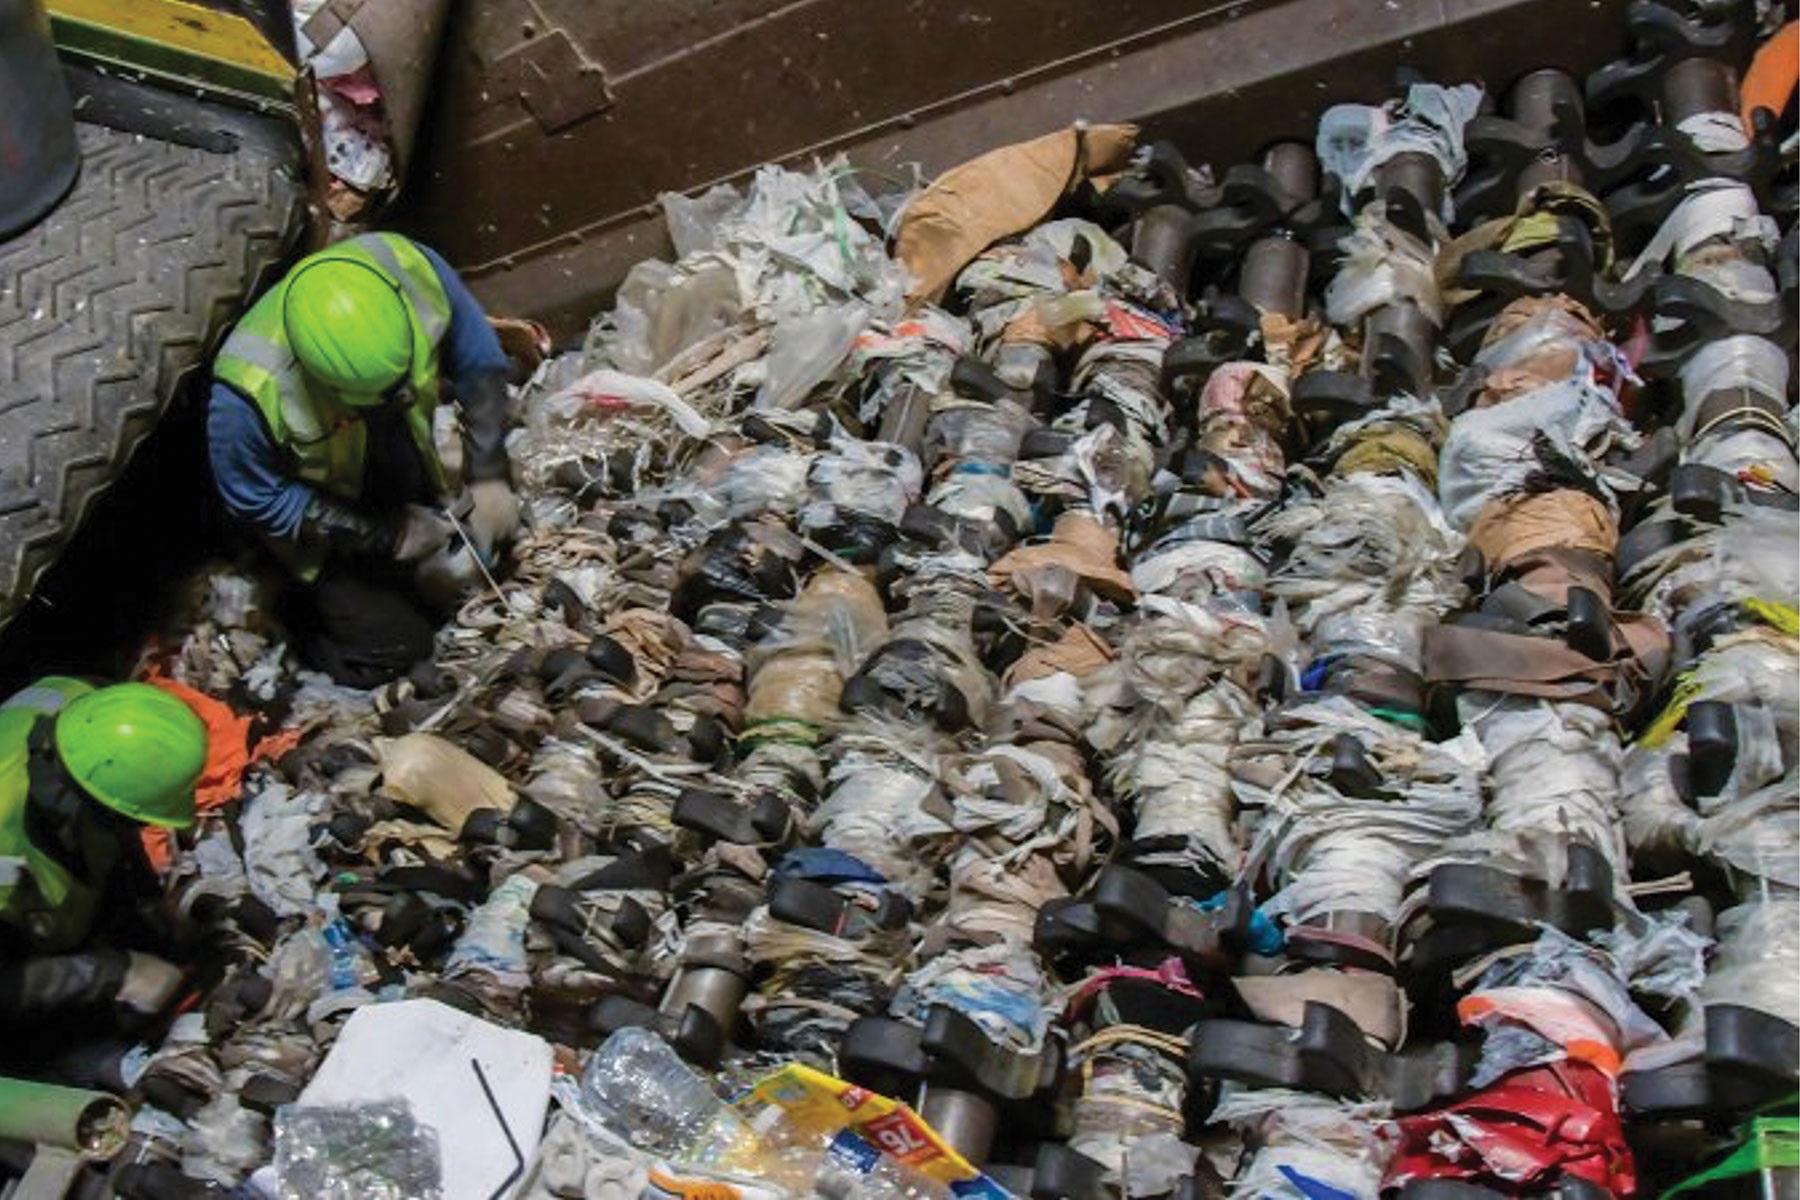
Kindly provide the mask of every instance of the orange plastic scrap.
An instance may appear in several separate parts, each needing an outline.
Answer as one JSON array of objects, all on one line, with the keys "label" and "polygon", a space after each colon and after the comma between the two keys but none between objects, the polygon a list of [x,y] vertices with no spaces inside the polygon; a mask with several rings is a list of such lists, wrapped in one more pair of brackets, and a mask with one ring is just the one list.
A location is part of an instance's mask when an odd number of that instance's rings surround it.
[{"label": "orange plastic scrap", "polygon": [[[162,674],[153,668],[142,680],[183,700],[201,719],[207,729],[207,759],[194,789],[196,810],[204,813],[236,798],[241,792],[244,773],[254,762],[282,756],[297,744],[303,733],[299,730],[282,731],[259,739],[252,734],[253,717],[238,715],[228,704]],[[163,829],[147,828],[142,831],[142,840],[152,865],[160,871],[170,862],[170,831]]]},{"label": "orange plastic scrap", "polygon": [[1784,112],[1800,83],[1800,22],[1788,22],[1759,49],[1741,83],[1742,117],[1747,133],[1753,133],[1752,115],[1758,107],[1768,108],[1778,117]]},{"label": "orange plastic scrap", "polygon": [[1512,1021],[1561,1046],[1570,1059],[1588,1064],[1610,1078],[1616,1078],[1623,1067],[1617,1044],[1616,1028],[1602,1011],[1581,997],[1554,988],[1525,986],[1490,988],[1463,998],[1457,1005],[1457,1015],[1464,1024],[1484,1025],[1501,1021]]}]

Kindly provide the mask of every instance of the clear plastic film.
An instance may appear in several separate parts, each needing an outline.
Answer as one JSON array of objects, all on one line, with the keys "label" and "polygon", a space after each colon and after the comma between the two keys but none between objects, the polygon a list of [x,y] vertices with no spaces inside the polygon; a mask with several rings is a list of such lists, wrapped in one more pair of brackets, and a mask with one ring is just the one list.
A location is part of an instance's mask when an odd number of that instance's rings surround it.
[{"label": "clear plastic film", "polygon": [[1144,605],[1145,618],[1128,631],[1120,648],[1120,672],[1132,695],[1171,712],[1212,683],[1212,675],[1231,673],[1257,663],[1272,647],[1268,630],[1259,619],[1151,596]]},{"label": "clear plastic film", "polygon": [[[1345,104],[1332,106],[1321,115],[1315,149],[1323,169],[1342,180],[1342,207],[1346,215],[1354,214],[1356,199],[1377,167],[1402,153],[1426,154],[1438,162],[1447,185],[1456,183],[1467,165],[1463,136],[1465,124],[1476,114],[1482,99],[1482,89],[1473,83],[1453,86],[1415,82],[1404,99],[1377,106]],[[1452,216],[1447,186],[1442,216],[1447,220]]]},{"label": "clear plastic film", "polygon": [[977,464],[966,464],[947,473],[932,488],[928,497],[929,506],[964,521],[991,522],[1002,512],[1011,520],[1015,528],[1029,528],[1031,523],[1031,503],[1005,473],[997,473]]},{"label": "clear plastic film", "polygon": [[1266,586],[1266,567],[1260,558],[1241,546],[1199,539],[1167,540],[1134,557],[1131,568],[1131,580],[1138,591],[1202,605],[1212,596],[1261,591]]},{"label": "clear plastic film", "polygon": [[1683,454],[1683,461],[1712,467],[1733,477],[1753,479],[1787,493],[1800,492],[1800,472],[1790,440],[1761,428],[1750,428],[1715,434]]},{"label": "clear plastic film", "polygon": [[957,357],[968,353],[972,347],[972,331],[966,319],[952,315],[933,305],[922,305],[899,320],[876,322],[857,339],[851,365],[858,375],[880,366],[888,376],[904,378],[932,395],[944,389]]},{"label": "clear plastic film", "polygon": [[1800,516],[1777,507],[1750,506],[1729,512],[1718,546],[1718,575],[1735,596],[1790,604],[1800,593],[1800,557],[1791,553],[1800,524]]},{"label": "clear plastic film", "polygon": [[1750,140],[1745,130],[1743,117],[1732,111],[1714,111],[1694,114],[1677,124],[1676,129],[1702,153],[1734,153],[1749,148]]},{"label": "clear plastic film", "polygon": [[1686,752],[1686,736],[1679,733],[1657,750],[1634,744],[1625,751],[1620,778],[1620,811],[1625,841],[1634,854],[1666,854],[1688,850],[1700,822],[1699,814],[1684,802],[1671,775],[1672,757]]},{"label": "clear plastic film", "polygon": [[843,682],[886,633],[887,622],[879,594],[865,578],[846,571],[824,570],[814,574],[795,599],[785,605],[780,627],[757,644],[747,661],[749,691],[743,719],[750,726],[773,720],[794,720],[819,728],[839,720],[838,702]]},{"label": "clear plastic film", "polygon": [[531,397],[524,429],[509,442],[510,453],[525,479],[541,488],[549,485],[561,467],[607,462],[615,454],[631,460],[633,487],[668,467],[674,449],[687,439],[705,437],[713,427],[707,413],[660,381],[610,369],[588,372],[551,395]]},{"label": "clear plastic film", "polygon": [[926,809],[926,802],[936,794],[937,755],[927,736],[916,727],[863,719],[840,731],[832,746],[833,758],[828,777],[829,793],[808,818],[808,827],[821,844],[854,855],[912,894],[924,894],[932,883],[932,848],[942,844],[952,832],[946,822]]},{"label": "clear plastic film", "polygon": [[1312,618],[1311,643],[1316,662],[1336,655],[1372,659],[1418,675],[1422,672],[1422,643],[1425,629],[1438,623],[1436,607],[1405,607],[1390,609],[1373,604]]},{"label": "clear plastic film", "polygon": [[[1790,551],[1800,533],[1800,516],[1772,507],[1749,505],[1728,510],[1722,525],[1701,528],[1669,548],[1632,565],[1621,579],[1620,596],[1630,605],[1655,614],[1677,627],[1683,613],[1716,603],[1764,599],[1779,602],[1800,593],[1800,561]],[[1665,509],[1657,512],[1657,519],[1673,519],[1664,516]]]},{"label": "clear plastic film", "polygon": [[[1641,1009],[1631,995],[1629,975],[1609,953],[1545,925],[1526,953],[1505,956],[1484,971],[1471,995],[1502,990],[1516,997],[1516,1006],[1499,1005],[1504,1017],[1521,1021],[1561,1045],[1567,1045],[1568,1021],[1582,1019],[1546,996],[1541,1010],[1529,992],[1545,988],[1586,1002],[1607,1017],[1611,1025],[1605,1037],[1620,1055],[1667,1039],[1662,1027]],[[1703,939],[1689,956],[1689,967],[1697,963],[1705,945]]]},{"label": "clear plastic film", "polygon": [[1229,759],[1240,732],[1258,711],[1252,698],[1237,685],[1223,680],[1191,696],[1171,711],[1150,711],[1138,733],[1108,765],[1110,784],[1132,804],[1134,841],[1140,844],[1142,860],[1206,866],[1224,872],[1233,868],[1241,852],[1234,823],[1236,806],[1232,792]]},{"label": "clear plastic film", "polygon": [[[1068,1140],[1071,1148],[1099,1162],[1122,1183],[1126,1195],[1162,1195],[1174,1181],[1142,1177],[1163,1174],[1157,1170],[1158,1157],[1181,1145],[1182,1113],[1187,1087],[1180,1041],[1148,1030],[1125,1030],[1122,1035],[1109,1029],[1070,1048],[1069,1066],[1082,1074],[1083,1088],[1074,1105],[1074,1131]],[[1176,1160],[1177,1176],[1192,1165],[1194,1150],[1184,1146],[1186,1163]]]},{"label": "clear plastic film", "polygon": [[1096,285],[1130,268],[1127,251],[1099,226],[1079,218],[1045,221],[1026,232],[1020,239],[989,248],[960,273],[956,282],[957,293],[967,295],[971,311],[999,308],[1004,301],[1065,294],[1069,290],[1061,264],[1073,256],[1078,241],[1086,246],[1086,276]]},{"label": "clear plastic film", "polygon": [[737,272],[741,289],[758,320],[769,321],[810,313],[854,297],[865,303],[874,315],[893,320],[901,311],[906,283],[903,269],[884,252],[881,234],[848,217],[854,209],[867,209],[871,201],[841,156],[810,173],[766,165],[759,168],[740,205],[708,207],[717,217],[685,221],[686,236],[696,242],[698,221],[708,221],[711,248],[729,257]]},{"label": "clear plastic film", "polygon": [[983,726],[995,697],[997,681],[981,664],[971,636],[976,601],[988,584],[979,567],[980,560],[964,552],[921,556],[907,585],[896,589],[907,605],[892,626],[889,639],[866,659],[857,673],[909,710],[935,696],[937,704],[956,702],[967,724]]},{"label": "clear plastic film", "polygon": [[1778,285],[1774,273],[1760,262],[1744,256],[1737,248],[1706,246],[1678,260],[1677,267],[1680,274],[1708,285],[1728,300],[1746,304],[1770,304],[1778,298]]},{"label": "clear plastic film", "polygon": [[1734,1004],[1752,1008],[1800,1026],[1800,994],[1793,982],[1800,974],[1800,898],[1787,891],[1754,898],[1719,915],[1716,925],[1718,948],[1700,996],[1707,1004]]},{"label": "clear plastic film", "polygon": [[753,790],[767,790],[791,794],[798,790],[805,795],[816,796],[824,790],[824,766],[815,747],[805,742],[778,737],[766,740],[747,737],[739,743],[744,752],[736,773],[738,780]]},{"label": "clear plastic film", "polygon": [[1520,490],[1534,472],[1540,469],[1539,442],[1567,461],[1585,470],[1605,492],[1601,461],[1615,448],[1633,449],[1641,440],[1624,418],[1613,395],[1585,377],[1537,388],[1498,405],[1468,410],[1453,421],[1441,455],[1439,492],[1445,514],[1454,528],[1467,530],[1488,500]]},{"label": "clear plastic film", "polygon": [[1787,355],[1774,343],[1764,338],[1750,335],[1733,335],[1712,340],[1701,346],[1681,368],[1680,377],[1685,406],[1678,430],[1684,442],[1693,436],[1696,413],[1701,403],[1715,391],[1743,388],[1782,402],[1787,395],[1790,367]]},{"label": "clear plastic film", "polygon": [[1055,355],[1051,348],[1035,342],[1002,342],[991,352],[996,375],[1009,387],[1022,390],[1030,388],[1047,366],[1053,366]]},{"label": "clear plastic film", "polygon": [[1787,888],[1800,888],[1800,772],[1791,770],[1784,775],[1727,801],[1704,805],[1706,814],[1694,832],[1694,851],[1723,861],[1737,872],[1741,880],[1764,885],[1771,883]]},{"label": "clear plastic film", "polygon": [[754,401],[759,410],[789,410],[799,408],[817,386],[836,376],[852,352],[858,338],[872,319],[869,308],[848,302],[778,319],[771,333],[772,351],[766,360],[766,375]]},{"label": "clear plastic film", "polygon": [[801,526],[809,530],[829,526],[840,520],[841,511],[863,515],[897,525],[908,505],[919,499],[923,474],[917,459],[902,446],[839,438],[813,459],[807,477],[810,498],[800,511]]},{"label": "clear plastic film", "polygon": [[1051,993],[1050,983],[1028,942],[1004,940],[988,946],[954,948],[941,953],[911,974],[890,1007],[893,1015],[922,1022],[931,1006],[941,1004],[955,1009],[972,1019],[995,1043],[1029,1054],[1042,1049],[1052,1015],[1044,1000]]},{"label": "clear plastic film", "polygon": [[[1494,371],[1525,366],[1555,353],[1566,356],[1571,364],[1579,360],[1581,347],[1601,339],[1600,329],[1590,316],[1573,301],[1564,297],[1518,300],[1496,318],[1474,360],[1476,364]],[[1549,382],[1565,371],[1545,377]]]},{"label": "clear plastic film", "polygon": [[182,1172],[191,1178],[232,1187],[268,1158],[268,1121],[265,1116],[243,1106],[235,1094],[225,1092],[215,1096],[189,1118],[181,1142]]},{"label": "clear plastic film", "polygon": [[1228,760],[1240,732],[1254,726],[1258,706],[1236,678],[1270,649],[1264,626],[1188,604],[1161,603],[1152,597],[1145,605],[1148,616],[1126,632],[1117,663],[1088,679],[1085,688],[1095,706],[1121,715],[1097,721],[1089,731],[1089,742],[1110,754],[1106,780],[1132,807],[1132,834],[1140,860],[1229,872],[1238,861],[1238,839]]},{"label": "clear plastic film", "polygon": [[1688,706],[1703,701],[1716,701],[1764,711],[1773,719],[1772,744],[1751,747],[1763,761],[1794,761],[1796,737],[1800,737],[1800,661],[1796,661],[1793,641],[1777,632],[1757,629],[1721,642],[1704,653],[1685,678],[1681,697]]},{"label": "clear plastic film", "polygon": [[1707,957],[1714,944],[1711,938],[1695,930],[1686,909],[1678,908],[1639,914],[1636,920],[1620,923],[1615,929],[1598,931],[1589,936],[1608,953],[1633,993],[1677,1001],[1688,1001],[1697,994],[1707,977]]},{"label": "clear plastic film", "polygon": [[794,513],[808,497],[808,478],[815,455],[796,451],[784,445],[752,445],[729,453],[715,470],[691,477],[691,488],[670,492],[688,499],[718,522],[752,516],[763,512]]},{"label": "clear plastic film", "polygon": [[[1699,800],[1699,808],[1704,815],[1712,816],[1729,806],[1744,800],[1780,779],[1792,770],[1795,758],[1792,746],[1792,707],[1786,706],[1785,712],[1761,705],[1734,704],[1730,707],[1737,740],[1731,771],[1719,793]],[[1800,671],[1792,670],[1786,672],[1791,682],[1800,683]],[[1780,724],[1786,718],[1788,736],[1784,737]],[[1796,799],[1796,811],[1800,813],[1800,799]]]},{"label": "clear plastic film", "polygon": [[1623,753],[1609,715],[1589,706],[1466,691],[1457,701],[1465,727],[1472,727],[1489,759],[1487,821],[1514,858],[1529,862],[1535,852],[1523,848],[1539,840],[1565,844],[1586,843],[1601,852],[1612,866],[1616,880],[1627,878],[1625,852],[1618,817],[1619,772]]},{"label": "clear plastic film", "polygon": [[790,650],[764,660],[751,678],[748,700],[742,716],[749,727],[776,720],[801,722],[815,728],[829,725],[839,718],[838,705],[843,679],[834,656],[826,650]]},{"label": "clear plastic film", "polygon": [[[1259,810],[1251,858],[1266,864],[1281,888],[1264,907],[1304,924],[1335,910],[1370,913],[1391,924],[1397,917],[1412,870],[1447,841],[1475,829],[1481,814],[1482,748],[1471,733],[1438,743],[1374,716],[1344,697],[1328,697],[1295,707],[1259,738],[1243,740],[1232,756],[1233,790],[1244,807]],[[1331,748],[1339,734],[1355,738],[1382,779],[1379,795],[1363,799],[1343,794],[1328,781]]]},{"label": "clear plastic film", "polygon": [[944,460],[993,464],[1010,464],[1016,457],[1021,438],[1035,422],[1026,410],[1009,400],[991,404],[946,397],[935,403],[926,441],[926,458],[935,464]]},{"label": "clear plastic film", "polygon": [[[1165,340],[1109,340],[1096,343],[1083,354],[1070,381],[1073,391],[1090,399],[1098,397],[1111,402],[1139,435],[1158,447],[1169,440],[1167,405],[1161,400],[1159,379],[1162,359],[1169,343]],[[1076,406],[1069,415],[1085,412],[1085,404]]]},{"label": "clear plastic film", "polygon": [[1781,235],[1775,222],[1761,213],[1753,191],[1747,184],[1722,178],[1712,178],[1690,185],[1688,194],[1666,219],[1643,251],[1623,275],[1628,281],[1651,263],[1666,263],[1672,256],[1678,263],[1707,242],[1719,238],[1760,255],[1771,251]]},{"label": "clear plastic film", "polygon": [[1411,477],[1360,474],[1332,479],[1319,499],[1291,502],[1257,525],[1258,533],[1292,546],[1287,558],[1268,580],[1268,593],[1287,599],[1297,628],[1314,636],[1314,654],[1349,651],[1356,642],[1380,646],[1392,660],[1417,671],[1420,623],[1450,612],[1464,596],[1455,566],[1464,540],[1447,523],[1435,497]]},{"label": "clear plastic film", "polygon": [[1316,1200],[1318,1187],[1329,1187],[1337,1194],[1360,1197],[1380,1195],[1383,1174],[1393,1151],[1393,1142],[1382,1134],[1383,1106],[1336,1102],[1318,1095],[1277,1088],[1249,1090],[1226,1084],[1212,1118],[1242,1128],[1259,1146],[1233,1181],[1233,1195],[1268,1200]]},{"label": "clear plastic film", "polygon": [[278,1110],[275,1122],[275,1162],[281,1200],[430,1200],[441,1195],[441,1161],[436,1131],[418,1122],[405,1101],[390,1101],[337,1107],[288,1105]]},{"label": "clear plastic film", "polygon": [[1074,419],[1065,428],[1059,420],[1058,429],[1070,437],[1067,447],[1057,454],[1015,462],[1010,474],[1014,483],[1035,498],[1058,497],[1086,508],[1105,519],[1123,523],[1130,510],[1151,495],[1159,433],[1149,430],[1131,415],[1119,425],[1103,421],[1087,429],[1086,401],[1070,412]]},{"label": "clear plastic film", "polygon": [[632,266],[617,293],[610,327],[601,331],[600,344],[610,361],[622,371],[648,377],[688,347],[738,324],[744,304],[731,262],[716,256],[698,257],[678,267],[652,258]]},{"label": "clear plastic film", "polygon": [[943,782],[953,801],[952,825],[961,833],[985,842],[997,837],[1011,846],[1004,854],[990,856],[1001,864],[1041,853],[1079,874],[1092,867],[1102,832],[1113,833],[1111,816],[1096,802],[1079,756],[1069,746],[1047,742],[1028,745],[1001,744],[947,761]]},{"label": "clear plastic film", "polygon": [[606,792],[600,768],[591,748],[548,737],[533,754],[528,780],[523,790],[531,799],[549,809],[561,819],[590,833],[600,832],[594,818],[605,802]]},{"label": "clear plastic film", "polygon": [[1412,303],[1435,325],[1442,324],[1443,306],[1434,275],[1434,248],[1387,220],[1383,203],[1372,202],[1357,213],[1351,234],[1339,241],[1340,258],[1338,271],[1325,291],[1326,316],[1331,324],[1351,329],[1370,313],[1384,306],[1399,303]]}]

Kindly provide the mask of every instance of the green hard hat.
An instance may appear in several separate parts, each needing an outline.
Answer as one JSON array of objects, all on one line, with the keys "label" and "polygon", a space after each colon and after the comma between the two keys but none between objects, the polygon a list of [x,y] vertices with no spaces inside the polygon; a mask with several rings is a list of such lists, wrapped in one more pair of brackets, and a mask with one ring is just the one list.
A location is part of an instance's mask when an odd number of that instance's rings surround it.
[{"label": "green hard hat", "polygon": [[194,787],[207,757],[207,733],[201,720],[181,699],[145,683],[124,683],[95,690],[68,703],[57,716],[54,731],[57,752],[71,779],[100,804],[140,822],[165,827],[183,827],[194,823]]},{"label": "green hard hat", "polygon": [[372,266],[325,251],[302,262],[288,278],[282,316],[287,339],[302,368],[311,376],[341,393],[345,402],[361,407],[382,404],[384,393],[407,377],[411,366],[414,334],[410,312],[398,289]]}]

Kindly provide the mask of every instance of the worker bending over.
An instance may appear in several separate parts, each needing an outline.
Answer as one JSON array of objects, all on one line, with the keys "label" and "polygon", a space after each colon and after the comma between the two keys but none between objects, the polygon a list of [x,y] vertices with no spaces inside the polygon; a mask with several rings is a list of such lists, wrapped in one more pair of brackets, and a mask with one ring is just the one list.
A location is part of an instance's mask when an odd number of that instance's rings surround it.
[{"label": "worker bending over", "polygon": [[[505,355],[479,304],[436,253],[395,234],[379,233],[354,238],[303,259],[240,320],[215,359],[207,428],[213,476],[228,511],[254,528],[307,590],[290,615],[303,657],[341,683],[367,689],[393,679],[430,654],[438,616],[479,573],[447,511],[460,512],[462,527],[485,559],[515,535],[520,520],[504,443],[509,414]],[[433,415],[447,382],[461,410],[464,495],[450,499],[447,474],[433,441]]]},{"label": "worker bending over", "polygon": [[[109,1028],[119,1009],[145,1016],[161,1011],[182,979],[179,970],[158,957],[117,947],[157,940],[154,921],[133,922],[142,914],[132,901],[160,894],[139,838],[140,826],[186,827],[195,820],[194,785],[206,761],[207,739],[203,722],[179,698],[144,683],[125,683],[97,689],[76,679],[48,676],[0,704],[0,1018],[10,1030],[55,1028],[67,1035],[91,1022]],[[21,1057],[58,1049],[33,1039],[0,1039],[0,1065],[15,1066]]]}]

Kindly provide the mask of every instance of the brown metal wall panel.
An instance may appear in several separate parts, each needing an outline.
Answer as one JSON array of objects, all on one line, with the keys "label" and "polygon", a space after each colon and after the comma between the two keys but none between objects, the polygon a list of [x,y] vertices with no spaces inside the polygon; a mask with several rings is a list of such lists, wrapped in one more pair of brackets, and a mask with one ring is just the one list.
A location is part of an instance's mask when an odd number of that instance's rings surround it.
[{"label": "brown metal wall panel", "polygon": [[[1478,79],[1497,89],[1535,65],[1590,69],[1622,50],[1624,0],[1246,0],[1237,4],[1042,2],[793,3],[608,0],[477,4],[453,33],[423,180],[415,177],[414,232],[445,249],[491,306],[546,318],[562,332],[574,331],[633,262],[668,249],[654,196],[740,176],[761,161],[800,160],[841,149],[862,166],[916,162],[932,173],[991,147],[1084,120],[1140,120],[1150,136],[1171,137],[1194,159],[1228,166],[1276,137],[1310,137],[1319,112],[1330,103],[1386,97],[1401,65],[1441,80]],[[561,29],[603,72],[609,106],[550,134],[517,94],[497,87],[484,57],[516,55],[521,21],[531,21],[534,40]]]},{"label": "brown metal wall panel", "polygon": [[[1275,0],[1198,5],[1189,0],[1036,0],[1032,3],[959,0],[814,0],[803,2],[669,0],[504,0],[462,4],[437,84],[438,108],[416,188],[418,221],[457,262],[478,265],[539,250],[572,233],[591,234],[666,190],[688,188],[821,145],[867,134],[920,108],[1056,62],[1097,55],[1122,38],[1154,36],[1164,28],[1266,7]],[[549,130],[520,97],[531,42],[560,35],[599,70],[612,103],[587,119]],[[554,86],[585,86],[562,71],[548,81]]]}]

